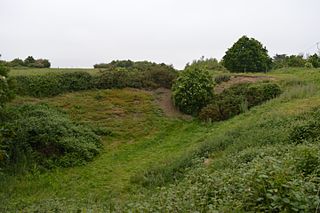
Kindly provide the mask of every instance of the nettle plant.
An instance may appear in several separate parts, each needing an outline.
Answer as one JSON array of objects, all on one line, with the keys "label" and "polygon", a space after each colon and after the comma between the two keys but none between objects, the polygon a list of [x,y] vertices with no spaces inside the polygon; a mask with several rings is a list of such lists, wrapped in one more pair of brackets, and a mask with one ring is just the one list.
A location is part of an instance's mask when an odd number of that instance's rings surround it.
[{"label": "nettle plant", "polygon": [[178,77],[173,85],[172,89],[173,95],[173,99],[175,106],[179,108],[183,112],[187,114],[193,115],[197,115],[201,109],[207,105],[212,100],[213,96],[213,86],[214,86],[212,78],[208,71],[195,68],[188,68],[180,73],[179,77]]}]

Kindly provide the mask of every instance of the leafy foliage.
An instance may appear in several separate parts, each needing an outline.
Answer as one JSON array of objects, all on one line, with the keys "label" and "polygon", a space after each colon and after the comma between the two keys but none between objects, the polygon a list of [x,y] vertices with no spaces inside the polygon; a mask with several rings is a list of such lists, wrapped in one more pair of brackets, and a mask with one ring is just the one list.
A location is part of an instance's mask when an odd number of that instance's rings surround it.
[{"label": "leafy foliage", "polygon": [[9,70],[4,64],[0,63],[0,109],[9,101],[13,98],[13,91],[14,83],[13,81],[9,79],[9,80],[7,79],[9,71]]},{"label": "leafy foliage", "polygon": [[303,55],[292,55],[288,56],[284,54],[280,54],[280,55],[277,54],[273,59],[273,69],[277,69],[289,67],[301,67],[312,68],[316,68],[320,67],[320,58],[317,54],[311,55],[306,58],[303,57]]},{"label": "leafy foliage", "polygon": [[308,120],[308,122],[303,123],[293,128],[291,133],[290,134],[290,142],[296,143],[296,144],[300,143],[309,142],[315,142],[320,140],[320,110],[316,110],[313,114],[313,119]]},{"label": "leafy foliage", "polygon": [[190,68],[194,69],[196,68],[202,70],[214,71],[221,70],[225,70],[224,66],[218,60],[214,58],[211,58],[205,59],[203,55],[199,60],[195,60],[190,64],[188,63],[185,68],[185,69]]},{"label": "leafy foliage", "polygon": [[188,68],[180,73],[172,88],[173,95],[173,99],[175,106],[179,108],[183,113],[194,115],[198,114],[200,110],[210,102],[213,96],[213,81],[211,75],[205,70],[200,70],[196,68]]},{"label": "leafy foliage", "polygon": [[268,55],[267,48],[263,47],[261,43],[253,38],[248,38],[247,36],[243,36],[230,48],[227,51],[223,59],[224,66],[229,70],[233,72],[263,72],[267,71],[271,69],[272,60]]},{"label": "leafy foliage", "polygon": [[48,59],[34,59],[34,57],[33,56],[29,56],[24,60],[17,58],[16,58],[11,61],[5,62],[5,63],[7,66],[16,68],[17,67],[23,67],[28,68],[26,67],[35,68],[50,68],[51,64]]},{"label": "leafy foliage", "polygon": [[213,100],[212,103],[202,109],[199,115],[200,120],[213,121],[219,121],[228,119],[264,102],[280,95],[281,91],[280,87],[276,84],[272,83],[261,83],[259,84],[242,84],[236,85],[230,88],[225,90],[220,94],[216,95]]},{"label": "leafy foliage", "polygon": [[1,120],[4,124],[0,131],[3,140],[2,144],[3,150],[7,155],[6,161],[2,161],[2,165],[9,169],[14,167],[18,170],[24,169],[28,169],[35,164],[44,168],[51,168],[57,166],[67,167],[76,165],[80,165],[87,161],[89,161],[100,152],[101,146],[98,136],[88,127],[70,121],[66,115],[45,105],[24,105],[19,107],[13,108],[1,115]]},{"label": "leafy foliage", "polygon": [[314,68],[319,68],[320,66],[320,56],[316,54],[309,56],[307,60],[310,64],[311,63]]},{"label": "leafy foliage", "polygon": [[57,95],[66,92],[76,91],[89,89],[94,87],[93,83],[94,79],[89,73],[83,72],[74,72],[70,73],[64,73],[54,74],[54,73],[46,75],[26,76],[16,76],[12,78],[17,81],[16,93],[20,95],[25,95],[37,97],[48,97]]}]

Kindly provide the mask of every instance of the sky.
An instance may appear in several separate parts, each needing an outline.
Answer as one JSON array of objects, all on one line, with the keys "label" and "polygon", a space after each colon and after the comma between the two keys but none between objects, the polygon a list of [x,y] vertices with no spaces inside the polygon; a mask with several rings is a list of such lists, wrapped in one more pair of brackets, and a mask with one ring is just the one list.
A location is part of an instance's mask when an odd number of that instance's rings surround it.
[{"label": "sky", "polygon": [[17,58],[25,58],[30,55],[36,58],[48,58],[51,62],[53,67],[91,67],[95,64],[115,60],[130,59],[136,61],[145,60],[175,65],[173,66],[181,70],[185,64],[201,57],[222,59],[226,50],[243,35],[257,39],[269,50],[269,55],[286,54],[313,53],[317,51],[316,43],[320,41],[320,0],[196,0],[0,0],[0,49],[1,59],[10,60]]}]

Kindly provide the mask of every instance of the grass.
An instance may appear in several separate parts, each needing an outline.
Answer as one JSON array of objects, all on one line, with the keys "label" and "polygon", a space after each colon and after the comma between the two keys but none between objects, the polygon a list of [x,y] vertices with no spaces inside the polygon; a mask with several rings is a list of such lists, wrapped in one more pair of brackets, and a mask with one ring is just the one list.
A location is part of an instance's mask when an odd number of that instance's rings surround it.
[{"label": "grass", "polygon": [[57,199],[72,198],[78,201],[83,199],[92,201],[103,202],[113,199],[125,199],[136,187],[130,183],[130,178],[140,171],[147,169],[152,165],[164,162],[168,159],[182,155],[184,151],[195,145],[207,132],[208,128],[204,125],[200,125],[194,121],[182,121],[165,117],[153,101],[153,93],[132,89],[112,90],[91,91],[68,94],[46,99],[18,98],[11,104],[32,103],[44,103],[61,108],[69,114],[72,119],[84,122],[94,126],[104,127],[110,130],[114,134],[103,138],[105,150],[96,160],[84,166],[57,170],[49,173],[32,175],[25,177],[10,177],[11,181],[1,183],[0,196],[2,201],[14,209],[18,207],[28,206],[35,202],[44,202],[50,199]]},{"label": "grass", "polygon": [[99,74],[99,69],[87,68],[19,68],[15,69],[11,69],[10,72],[10,76],[32,75],[45,75],[49,73],[58,73],[75,72],[79,72],[79,71],[83,72],[87,72],[91,74],[95,75]]},{"label": "grass", "polygon": [[[242,178],[242,174],[252,178],[252,184],[255,180],[253,169],[262,168],[256,171],[264,175],[268,168],[265,157],[275,157],[280,162],[290,162],[284,154],[288,149],[292,155],[305,148],[287,144],[287,139],[292,128],[310,118],[305,114],[320,106],[320,96],[319,92],[320,74],[318,69],[306,70],[289,69],[272,72],[264,75],[273,76],[282,86],[285,92],[278,98],[267,102],[227,121],[210,124],[202,124],[194,120],[188,121],[166,117],[154,101],[155,97],[152,92],[132,89],[114,90],[98,90],[70,93],[51,98],[40,99],[24,97],[19,97],[11,104],[36,103],[45,103],[66,111],[71,118],[93,126],[107,128],[113,134],[103,138],[105,148],[103,153],[93,161],[83,166],[57,170],[41,174],[35,169],[33,173],[23,176],[11,177],[3,176],[0,182],[0,199],[3,204],[0,208],[3,211],[14,211],[18,209],[48,211],[85,211],[104,212],[115,205],[119,206],[118,212],[136,209],[139,212],[159,211],[166,212],[176,211],[180,212],[200,210],[209,211],[206,196],[213,197],[212,193],[219,192],[220,188],[225,192],[219,196],[219,205],[213,201],[209,204],[224,212],[233,209],[238,210],[254,203],[243,191],[237,195],[234,191],[254,187]],[[270,163],[269,165],[278,165],[280,169],[275,170],[285,185],[286,181],[284,172],[292,173],[281,165]],[[163,188],[155,189],[159,179]],[[183,176],[175,180],[177,172]],[[147,188],[143,187],[145,182],[150,183]],[[170,178],[162,177],[165,172]],[[242,196],[247,199],[243,203]],[[261,75],[254,72],[252,75]]]}]

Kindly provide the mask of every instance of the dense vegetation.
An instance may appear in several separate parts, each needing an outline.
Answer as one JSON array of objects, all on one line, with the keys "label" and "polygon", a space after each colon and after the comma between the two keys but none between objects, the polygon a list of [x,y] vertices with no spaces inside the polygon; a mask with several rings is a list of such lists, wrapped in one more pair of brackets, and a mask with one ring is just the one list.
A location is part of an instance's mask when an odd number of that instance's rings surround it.
[{"label": "dense vegetation", "polygon": [[93,130],[83,125],[73,122],[64,114],[45,105],[25,105],[7,109],[1,113],[0,119],[2,126],[0,133],[2,138],[1,151],[6,157],[0,161],[1,168],[18,173],[36,166],[43,168],[52,168],[58,166],[65,167],[84,164],[82,163],[89,161],[100,152],[101,144],[99,139]]},{"label": "dense vegetation", "polygon": [[303,57],[303,55],[292,55],[288,56],[284,54],[280,54],[280,55],[277,54],[273,59],[273,68],[276,69],[291,67],[301,67],[312,68],[316,68],[320,67],[320,57],[316,54],[311,55],[306,58]]},{"label": "dense vegetation", "polygon": [[185,67],[185,69],[189,68],[194,69],[196,68],[201,70],[214,71],[224,71],[225,69],[221,62],[220,62],[216,59],[215,58],[211,58],[205,59],[203,55],[199,60],[194,60],[191,64],[187,63],[187,64]]},{"label": "dense vegetation", "polygon": [[34,59],[34,57],[33,56],[29,56],[24,60],[17,58],[13,59],[12,61],[8,61],[4,62],[7,66],[15,68],[24,68],[22,67],[29,68],[50,68],[51,64],[48,59]]},{"label": "dense vegetation", "polygon": [[253,38],[248,38],[247,36],[243,36],[230,48],[226,52],[225,56],[223,58],[223,63],[225,67],[229,70],[233,72],[265,72],[270,70],[272,66],[272,59],[268,55],[268,51],[260,42]]},{"label": "dense vegetation", "polygon": [[16,89],[16,94],[25,96],[24,95],[36,97],[48,97],[57,95],[65,92],[69,92],[90,89],[94,88],[94,77],[86,72],[73,72],[69,73],[52,73],[45,75],[23,75],[11,77],[17,82]]},{"label": "dense vegetation", "polygon": [[0,63],[0,109],[9,101],[13,98],[13,91],[14,83],[12,80],[8,80],[8,76],[9,70],[6,66]]},{"label": "dense vegetation", "polygon": [[210,102],[213,96],[213,83],[212,78],[208,71],[190,67],[180,73],[180,74],[172,88],[173,95],[173,99],[175,106],[179,108],[183,112],[187,114],[196,115],[198,114],[200,110]]},{"label": "dense vegetation", "polygon": [[[0,64],[1,85],[0,90],[1,107],[0,116],[0,212],[216,212],[319,212],[320,164],[320,121],[320,71],[314,68],[317,56],[312,56],[312,60],[304,61],[305,68],[283,69],[263,74],[256,73],[242,74],[227,73],[215,59],[200,59],[187,66],[185,70],[177,72],[170,66],[148,62],[114,61],[108,64],[100,64],[96,71],[60,71],[48,74],[21,74],[10,77],[7,68]],[[171,106],[169,88],[172,88],[172,101],[180,111],[194,116],[187,116],[180,113],[170,114],[166,112]],[[244,39],[256,47],[263,47],[253,39]],[[302,58],[289,57],[291,67]],[[235,81],[237,77],[247,77],[250,83]],[[7,79],[18,82],[14,91]],[[12,101],[12,90],[21,95]],[[215,86],[226,86],[217,94]],[[263,80],[251,82],[255,77]],[[249,55],[257,49],[249,49]]]},{"label": "dense vegetation", "polygon": [[222,93],[215,95],[210,104],[203,108],[199,114],[199,118],[206,121],[219,121],[228,119],[234,116],[247,111],[251,108],[255,106],[259,105],[266,101],[270,100],[280,95],[281,91],[280,87],[276,84],[272,83],[260,83],[256,84],[240,84],[224,90]]},{"label": "dense vegetation", "polygon": [[63,72],[53,72],[46,75],[19,75],[11,77],[17,82],[16,91],[18,95],[38,97],[51,97],[62,93],[93,89],[125,88],[126,87],[152,89],[162,87],[167,88],[171,88],[173,82],[177,76],[177,72],[170,66],[152,63],[148,62],[140,64],[139,62],[136,62],[135,68],[131,67],[128,68],[116,67],[108,69],[103,69],[97,74],[93,74],[85,71]]}]

